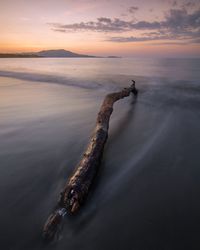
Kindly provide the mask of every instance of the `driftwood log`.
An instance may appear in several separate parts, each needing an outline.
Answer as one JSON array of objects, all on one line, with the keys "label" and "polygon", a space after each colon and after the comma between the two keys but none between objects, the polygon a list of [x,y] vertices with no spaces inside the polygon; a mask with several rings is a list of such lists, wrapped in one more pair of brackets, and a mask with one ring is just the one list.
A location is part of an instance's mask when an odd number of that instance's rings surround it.
[{"label": "driftwood log", "polygon": [[95,128],[92,136],[88,146],[81,160],[78,164],[73,175],[71,177],[66,184],[62,192],[61,192],[59,201],[54,211],[49,217],[46,222],[43,229],[43,234],[44,238],[49,239],[54,237],[63,218],[67,213],[72,214],[76,213],[87,196],[90,187],[98,170],[101,160],[105,143],[106,143],[108,136],[109,123],[110,117],[113,111],[113,104],[120,99],[129,96],[132,92],[136,97],[137,93],[137,89],[135,87],[135,83],[132,79],[133,83],[129,88],[125,88],[119,92],[108,94],[105,98],[98,114]]}]

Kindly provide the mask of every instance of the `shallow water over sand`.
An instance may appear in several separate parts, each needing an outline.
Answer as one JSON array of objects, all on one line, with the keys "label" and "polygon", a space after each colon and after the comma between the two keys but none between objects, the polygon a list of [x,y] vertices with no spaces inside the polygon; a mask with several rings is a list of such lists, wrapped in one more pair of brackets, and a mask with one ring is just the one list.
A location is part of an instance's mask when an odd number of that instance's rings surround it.
[{"label": "shallow water over sand", "polygon": [[[199,60],[157,59],[139,60],[125,59],[0,59],[0,213],[1,228],[0,241],[1,249],[21,250],[26,249],[69,249],[74,250],[131,249],[200,249],[199,232],[200,219],[199,214],[200,208],[199,193],[200,159],[199,152],[200,138],[199,134],[200,114],[200,87]],[[46,219],[56,203],[60,191],[86,147],[96,120],[96,115],[105,94],[129,85],[131,78],[136,80],[139,93],[137,100],[131,97],[122,100],[115,104],[110,124],[109,136],[99,174],[90,196],[80,212],[75,218],[66,218],[60,237],[50,244],[45,244],[41,237],[41,230]]]}]

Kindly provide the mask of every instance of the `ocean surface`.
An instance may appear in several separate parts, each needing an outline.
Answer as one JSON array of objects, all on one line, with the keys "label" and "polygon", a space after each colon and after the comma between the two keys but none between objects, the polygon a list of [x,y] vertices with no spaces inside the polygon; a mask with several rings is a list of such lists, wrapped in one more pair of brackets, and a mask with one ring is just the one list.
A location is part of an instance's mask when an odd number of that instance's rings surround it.
[{"label": "ocean surface", "polygon": [[[105,59],[101,58],[61,59],[29,58],[25,59],[0,59],[0,249],[7,250],[155,250],[200,249],[200,59],[144,59],[133,58]],[[131,79],[135,80],[139,93],[137,99],[131,96],[122,100],[115,104],[110,123],[109,136],[105,149],[100,170],[87,200],[78,214],[72,218],[67,216],[59,236],[49,244],[42,240],[42,226],[58,201],[60,191],[78,163],[86,147],[95,124],[97,113],[105,95],[131,85]]]}]

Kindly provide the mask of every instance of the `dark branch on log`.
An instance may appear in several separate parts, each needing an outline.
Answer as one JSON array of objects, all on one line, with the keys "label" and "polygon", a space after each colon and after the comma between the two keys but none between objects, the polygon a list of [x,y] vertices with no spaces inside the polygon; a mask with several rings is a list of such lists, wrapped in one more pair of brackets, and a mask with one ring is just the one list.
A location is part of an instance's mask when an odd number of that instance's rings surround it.
[{"label": "dark branch on log", "polygon": [[92,136],[88,146],[81,160],[78,164],[74,173],[66,184],[62,192],[61,191],[61,196],[56,209],[49,217],[43,229],[43,234],[45,238],[49,239],[53,238],[57,231],[58,227],[66,213],[73,214],[78,211],[81,205],[87,196],[90,187],[98,170],[101,160],[105,143],[106,143],[108,136],[109,123],[110,117],[113,111],[113,104],[117,101],[123,98],[129,96],[132,92],[136,97],[137,93],[137,89],[135,87],[135,81],[132,80],[133,84],[129,88],[125,88],[119,92],[108,94],[105,98],[98,114],[95,128]]}]

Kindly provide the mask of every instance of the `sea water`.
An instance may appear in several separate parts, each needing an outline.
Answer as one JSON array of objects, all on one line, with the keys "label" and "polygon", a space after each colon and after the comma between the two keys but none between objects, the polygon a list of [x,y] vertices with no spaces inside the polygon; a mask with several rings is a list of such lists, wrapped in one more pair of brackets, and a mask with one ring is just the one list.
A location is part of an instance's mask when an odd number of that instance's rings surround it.
[{"label": "sea water", "polygon": [[[55,58],[25,58],[23,59],[0,59],[0,249],[5,250],[34,250],[45,249],[92,250],[117,249],[121,250],[146,249],[200,249],[200,218],[199,214],[200,208],[200,89],[200,60],[196,59],[104,58],[59,59]],[[43,241],[41,232],[44,223],[56,204],[61,190],[80,159],[87,145],[94,127],[97,114],[104,97],[108,93],[130,86],[132,78],[136,81],[136,86],[139,91],[137,99],[131,96],[122,100],[115,104],[110,123],[109,135],[98,176],[87,200],[78,214],[72,218],[66,216],[63,227],[58,238],[48,244]]]}]

